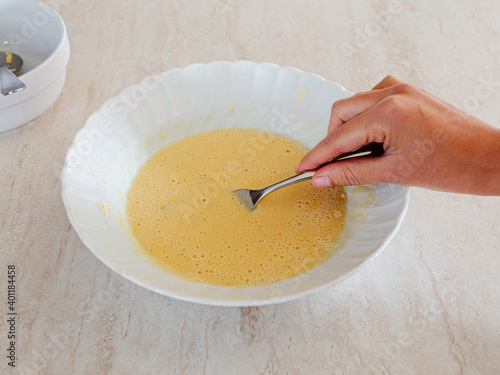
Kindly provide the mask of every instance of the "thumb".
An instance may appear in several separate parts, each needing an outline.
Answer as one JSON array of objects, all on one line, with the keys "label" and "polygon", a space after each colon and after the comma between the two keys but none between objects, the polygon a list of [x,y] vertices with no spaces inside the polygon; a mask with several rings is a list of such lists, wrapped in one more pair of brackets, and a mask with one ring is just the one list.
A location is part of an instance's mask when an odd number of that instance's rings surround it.
[{"label": "thumb", "polygon": [[391,163],[391,155],[385,154],[378,157],[361,157],[335,162],[323,167],[316,172],[312,179],[312,183],[313,187],[319,189],[340,186],[350,186],[384,182],[390,182],[390,177]]}]

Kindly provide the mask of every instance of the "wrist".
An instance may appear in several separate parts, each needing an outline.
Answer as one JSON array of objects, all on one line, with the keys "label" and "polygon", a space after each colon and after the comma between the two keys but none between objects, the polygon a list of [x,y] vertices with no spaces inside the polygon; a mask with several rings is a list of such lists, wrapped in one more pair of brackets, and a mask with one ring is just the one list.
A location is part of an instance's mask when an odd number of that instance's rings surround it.
[{"label": "wrist", "polygon": [[477,151],[477,160],[475,155],[470,155],[477,161],[472,163],[477,169],[476,184],[478,191],[473,194],[488,195],[495,195],[500,196],[500,129],[489,126],[484,131],[481,143],[474,146]]}]

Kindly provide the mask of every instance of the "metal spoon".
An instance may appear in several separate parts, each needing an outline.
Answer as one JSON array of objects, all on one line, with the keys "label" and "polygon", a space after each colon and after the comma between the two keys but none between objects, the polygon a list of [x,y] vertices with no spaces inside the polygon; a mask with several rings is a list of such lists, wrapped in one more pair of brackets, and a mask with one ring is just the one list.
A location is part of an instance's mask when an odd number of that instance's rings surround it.
[{"label": "metal spoon", "polygon": [[26,85],[16,76],[22,68],[23,62],[20,56],[13,53],[0,51],[0,93],[2,96],[6,96],[22,90],[26,88]]},{"label": "metal spoon", "polygon": [[241,189],[233,191],[247,207],[251,212],[260,200],[266,195],[276,190],[292,184],[312,178],[316,171],[325,166],[331,163],[338,161],[356,157],[370,157],[383,155],[384,153],[383,143],[372,143],[355,150],[341,155],[321,165],[316,169],[297,174],[293,176],[261,189],[253,190],[245,189]]}]

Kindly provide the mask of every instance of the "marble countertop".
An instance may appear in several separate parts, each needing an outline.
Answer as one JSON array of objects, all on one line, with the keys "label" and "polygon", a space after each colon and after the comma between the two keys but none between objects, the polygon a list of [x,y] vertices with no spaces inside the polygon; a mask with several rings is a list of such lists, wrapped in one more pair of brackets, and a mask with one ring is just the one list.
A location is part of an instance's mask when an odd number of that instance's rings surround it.
[{"label": "marble countertop", "polygon": [[[408,212],[397,236],[377,258],[350,279],[325,291],[292,302],[265,307],[237,308],[211,307],[173,300],[143,289],[110,271],[84,246],[69,223],[61,198],[60,175],[64,156],[74,136],[88,116],[117,92],[151,74],[197,62],[246,59],[294,66],[338,82],[352,91],[368,90],[387,74],[393,74],[426,90],[500,128],[500,2],[464,0],[417,1],[399,0],[261,1],[226,0],[194,1],[47,0],[65,19],[72,49],[65,87],[59,99],[49,110],[25,127],[0,135],[0,345],[0,373],[5,374],[483,374],[500,373],[500,236],[500,198],[459,195],[413,189]],[[17,368],[8,367],[7,265],[17,265]]]}]

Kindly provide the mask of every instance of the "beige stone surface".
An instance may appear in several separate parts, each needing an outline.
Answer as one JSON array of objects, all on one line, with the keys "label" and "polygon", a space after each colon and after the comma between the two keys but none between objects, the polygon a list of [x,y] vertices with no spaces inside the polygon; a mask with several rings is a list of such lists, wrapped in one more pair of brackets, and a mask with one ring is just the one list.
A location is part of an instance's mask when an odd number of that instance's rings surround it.
[{"label": "beige stone surface", "polygon": [[[67,148],[87,117],[117,92],[149,75],[191,63],[243,59],[295,66],[338,82],[353,91],[368,90],[389,72],[425,89],[496,126],[500,126],[500,3],[496,1],[457,0],[415,1],[404,0],[254,1],[232,0],[201,1],[46,0],[65,18],[72,49],[65,88],[54,106],[27,126],[0,136],[0,374],[470,374],[498,374],[500,370],[500,236],[500,198],[467,196],[413,189],[408,214],[397,236],[375,260],[348,280],[322,292],[290,303],[257,308],[217,308],[182,302],[147,291],[110,271],[84,246],[69,223],[61,199],[60,171]],[[18,272],[17,369],[7,367],[7,264],[16,263]],[[495,83],[485,91],[481,86],[486,79]]]}]

